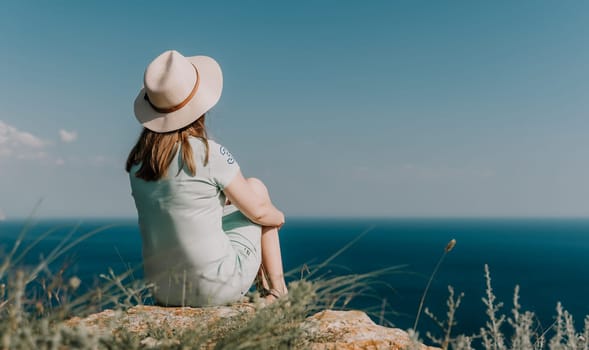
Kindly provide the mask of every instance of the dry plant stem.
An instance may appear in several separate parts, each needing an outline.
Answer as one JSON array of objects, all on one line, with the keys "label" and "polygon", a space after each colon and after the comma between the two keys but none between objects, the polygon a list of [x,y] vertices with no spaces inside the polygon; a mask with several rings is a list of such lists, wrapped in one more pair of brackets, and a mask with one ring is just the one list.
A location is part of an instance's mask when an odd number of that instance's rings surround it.
[{"label": "dry plant stem", "polygon": [[483,341],[487,343],[487,347],[490,346],[495,350],[501,350],[506,349],[505,344],[505,339],[500,329],[505,319],[505,315],[499,315],[499,310],[504,304],[500,302],[496,302],[496,297],[493,293],[489,268],[486,263],[484,266],[485,271],[486,289],[487,298],[483,298],[483,302],[487,308],[486,312],[489,318],[489,322],[486,323],[487,329],[483,335]]},{"label": "dry plant stem", "polygon": [[319,311],[326,308],[330,309],[337,308],[344,308],[351,299],[362,294],[369,282],[381,275],[396,271],[401,267],[396,266],[362,274],[356,274],[326,278],[318,278],[312,282],[320,301],[312,310]]},{"label": "dry plant stem", "polygon": [[462,293],[454,300],[454,291],[452,287],[448,287],[450,294],[449,298],[447,302],[448,310],[447,316],[448,318],[447,323],[447,327],[444,340],[442,345],[442,349],[448,349],[451,339],[451,331],[453,326],[456,325],[455,318],[455,312],[459,307],[464,294]]},{"label": "dry plant stem", "polygon": [[449,296],[446,303],[448,310],[446,314],[446,321],[440,321],[426,306],[424,313],[431,318],[444,333],[444,337],[440,338],[433,336],[429,331],[425,334],[433,343],[440,345],[443,350],[447,350],[452,342],[460,340],[460,336],[454,339],[451,336],[452,329],[457,323],[455,320],[455,314],[461,303],[462,298],[464,297],[464,293],[460,293],[455,299],[454,287],[448,286]]},{"label": "dry plant stem", "polygon": [[372,225],[339,250],[323,262],[318,266],[316,267],[314,271],[310,272],[307,278],[309,278],[326,266],[334,259],[348,249],[363,237],[375,228],[375,227],[376,226]]},{"label": "dry plant stem", "polygon": [[74,231],[73,229],[66,238],[62,240],[58,246],[52,250],[48,257],[43,260],[43,262],[38,265],[29,275],[27,282],[28,283],[36,278],[38,273],[44,268],[53,262],[61,256],[85,240],[93,236],[110,228],[115,227],[115,225],[108,225],[93,230],[86,233],[74,240],[70,242],[68,242],[73,235]]},{"label": "dry plant stem", "polygon": [[39,200],[35,206],[32,212],[27,219],[24,226],[21,230],[10,252],[5,258],[3,263],[0,267],[0,278],[4,277],[4,276],[12,264],[12,259],[14,255],[17,251],[19,247],[27,233],[29,228],[34,224],[32,219],[36,213],[41,204],[42,200]]},{"label": "dry plant stem", "polygon": [[16,272],[16,279],[14,288],[15,294],[14,299],[14,303],[10,309],[10,317],[12,322],[12,328],[15,329],[22,323],[23,309],[23,302],[25,286],[24,283],[24,273],[21,269]]},{"label": "dry plant stem", "polygon": [[379,325],[383,325],[384,321],[385,310],[387,301],[386,298],[383,298],[382,305],[381,304],[381,309],[379,317]]},{"label": "dry plant stem", "polygon": [[425,300],[428,291],[432,281],[440,266],[448,252],[449,251],[444,251],[444,252],[435,267],[429,279],[423,294],[422,295],[418,309],[416,317],[413,328],[412,328],[414,332],[416,331],[420,316]]}]

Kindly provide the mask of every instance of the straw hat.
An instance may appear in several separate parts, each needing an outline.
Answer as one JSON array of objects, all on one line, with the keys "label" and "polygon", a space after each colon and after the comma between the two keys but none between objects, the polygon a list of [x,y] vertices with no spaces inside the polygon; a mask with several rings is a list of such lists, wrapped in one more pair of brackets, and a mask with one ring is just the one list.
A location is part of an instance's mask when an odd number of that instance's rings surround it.
[{"label": "straw hat", "polygon": [[163,53],[156,58],[148,65],[144,75],[144,85],[135,100],[134,107],[135,116],[144,127],[156,132],[162,133],[180,129],[192,123],[209,110],[217,103],[221,95],[223,82],[222,73],[219,65],[214,59],[204,56],[185,57],[175,50],[171,50]]}]

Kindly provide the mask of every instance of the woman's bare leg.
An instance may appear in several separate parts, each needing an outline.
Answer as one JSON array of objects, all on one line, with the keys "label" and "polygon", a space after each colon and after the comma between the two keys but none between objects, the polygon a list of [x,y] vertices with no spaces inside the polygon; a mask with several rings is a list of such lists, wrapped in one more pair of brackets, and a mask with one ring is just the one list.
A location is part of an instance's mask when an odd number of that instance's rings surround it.
[{"label": "woman's bare leg", "polygon": [[[287,293],[287,288],[285,282],[278,231],[277,227],[263,226],[261,238],[262,261],[259,273],[258,278],[264,288],[279,296]],[[261,180],[254,178],[248,178],[248,182],[250,183],[257,194],[270,200],[268,192],[266,187]]]},{"label": "woman's bare leg", "polygon": [[[287,293],[287,289],[284,276],[278,232],[277,227],[262,227],[262,234],[261,242],[262,252],[262,263],[260,269],[263,276],[266,280],[266,288],[278,296],[283,295]],[[265,283],[263,279],[261,283]]]}]

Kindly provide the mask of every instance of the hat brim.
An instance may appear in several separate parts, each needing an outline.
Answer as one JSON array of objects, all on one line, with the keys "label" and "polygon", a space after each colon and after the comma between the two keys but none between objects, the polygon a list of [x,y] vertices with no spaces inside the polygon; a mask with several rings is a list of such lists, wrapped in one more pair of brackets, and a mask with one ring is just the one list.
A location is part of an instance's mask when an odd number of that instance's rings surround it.
[{"label": "hat brim", "polygon": [[156,132],[168,132],[180,129],[192,123],[213,107],[219,100],[222,92],[223,84],[222,72],[218,63],[210,57],[206,56],[195,56],[191,57],[185,57],[198,69],[198,75],[200,80],[198,89],[192,99],[184,106],[179,110],[169,113],[158,113],[145,98],[145,88],[141,89],[134,103],[134,113],[138,121],[146,128]]}]

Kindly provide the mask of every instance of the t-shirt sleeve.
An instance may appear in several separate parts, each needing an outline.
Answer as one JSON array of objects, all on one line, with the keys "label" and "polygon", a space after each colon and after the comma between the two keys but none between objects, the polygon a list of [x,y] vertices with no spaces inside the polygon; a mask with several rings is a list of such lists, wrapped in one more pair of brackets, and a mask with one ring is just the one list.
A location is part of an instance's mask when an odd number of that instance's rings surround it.
[{"label": "t-shirt sleeve", "polygon": [[225,147],[214,142],[210,142],[209,159],[209,167],[211,172],[211,176],[213,180],[220,188],[222,190],[231,183],[233,179],[237,174],[239,170],[239,165],[231,153]]}]

